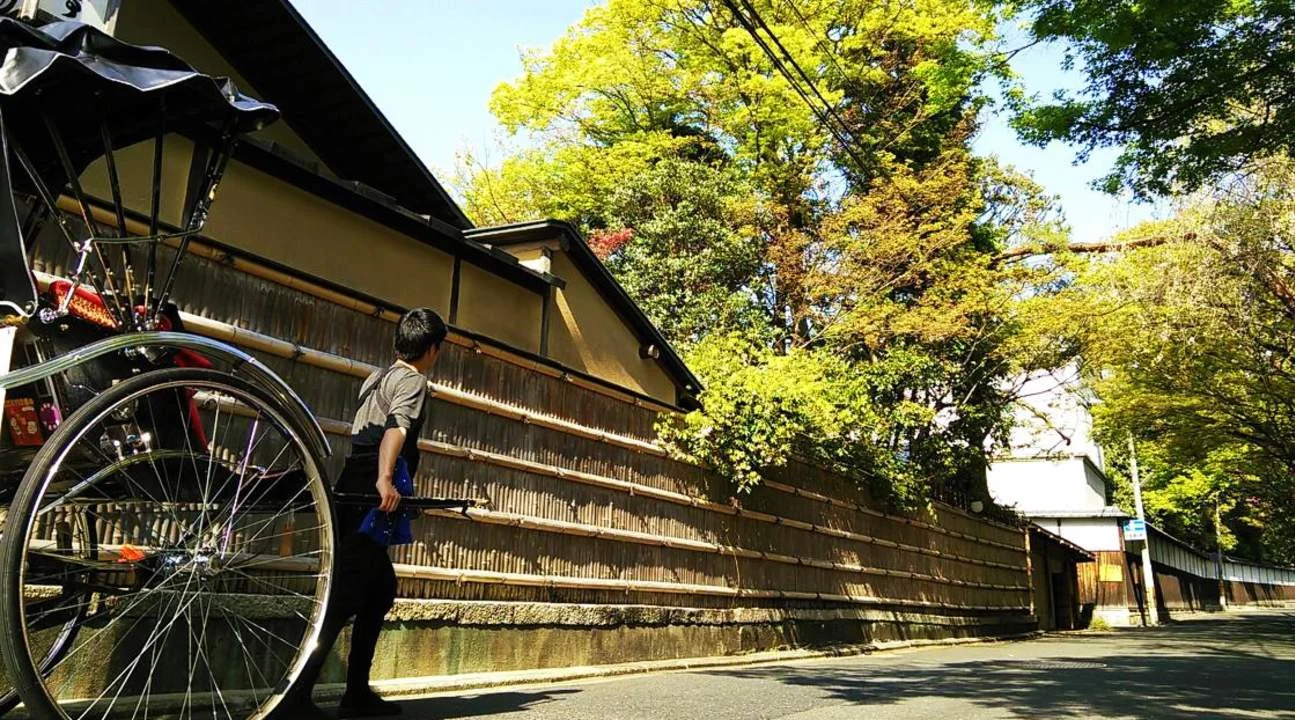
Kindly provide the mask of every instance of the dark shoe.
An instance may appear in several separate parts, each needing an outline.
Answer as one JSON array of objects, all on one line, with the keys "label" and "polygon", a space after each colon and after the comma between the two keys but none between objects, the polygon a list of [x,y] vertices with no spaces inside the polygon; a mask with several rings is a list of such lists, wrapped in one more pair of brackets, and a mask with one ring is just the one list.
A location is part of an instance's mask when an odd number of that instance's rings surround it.
[{"label": "dark shoe", "polygon": [[399,704],[382,698],[370,689],[356,693],[348,693],[344,695],[339,705],[338,718],[362,718],[392,716],[402,714],[402,708]]},{"label": "dark shoe", "polygon": [[310,699],[286,698],[283,702],[278,706],[270,716],[270,720],[333,720],[333,716],[322,710]]}]

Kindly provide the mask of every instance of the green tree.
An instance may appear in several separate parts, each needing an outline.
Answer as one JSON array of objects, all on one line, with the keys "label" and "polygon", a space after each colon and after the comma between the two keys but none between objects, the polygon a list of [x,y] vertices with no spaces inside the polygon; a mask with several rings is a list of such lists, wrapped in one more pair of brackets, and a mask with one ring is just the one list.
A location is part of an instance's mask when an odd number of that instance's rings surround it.
[{"label": "green tree", "polygon": [[1028,104],[1016,123],[1024,138],[1041,145],[1058,139],[1077,143],[1084,152],[1113,145],[1123,149],[1112,173],[1101,183],[1109,192],[1125,187],[1141,197],[1195,191],[1228,174],[1243,170],[1255,159],[1290,155],[1295,147],[1295,7],[1287,0],[1010,0],[1005,4],[1025,14],[1036,41],[1061,43],[1066,49],[1068,65],[1081,68],[1088,81],[1084,88]]},{"label": "green tree", "polygon": [[[1158,528],[1198,548],[1209,549],[1221,548],[1224,552],[1254,558],[1263,557],[1261,534],[1249,489],[1261,480],[1247,473],[1251,465],[1235,446],[1219,448],[1202,456],[1187,458],[1179,455],[1168,445],[1151,436],[1139,443],[1137,449],[1145,512]],[[1126,444],[1109,437],[1106,470],[1113,483],[1112,502],[1130,510],[1134,505]],[[1215,520],[1216,504],[1222,525],[1216,529]]]},{"label": "green tree", "polygon": [[787,51],[829,104],[849,149],[830,133],[726,4],[707,0],[614,0],[593,9],[548,51],[526,55],[524,76],[497,89],[490,106],[506,129],[536,139],[541,147],[509,158],[497,168],[468,173],[465,192],[469,212],[486,221],[548,216],[571,220],[586,230],[618,230],[606,211],[611,194],[664,157],[715,165],[742,177],[750,186],[749,206],[760,208],[757,242],[766,266],[761,285],[751,288],[785,339],[808,340],[808,299],[801,288],[820,221],[844,192],[859,191],[894,164],[916,167],[933,161],[949,146],[960,147],[978,105],[974,88],[993,60],[984,47],[992,37],[994,18],[982,4],[965,0],[942,0],[917,6],[901,1],[811,0],[741,2],[744,16],[753,8],[764,23],[758,37]]},{"label": "green tree", "polygon": [[1295,170],[1288,163],[1271,163],[1264,171],[1211,196],[1195,198],[1175,219],[1130,230],[1131,238],[1159,240],[1115,256],[1101,256],[1079,265],[1071,286],[1046,302],[1054,323],[1048,327],[1079,346],[1094,390],[1101,399],[1094,412],[1102,435],[1118,460],[1122,443],[1132,433],[1148,457],[1148,506],[1154,518],[1196,541],[1212,547],[1212,502],[1219,501],[1229,536],[1251,557],[1290,562],[1295,515],[1289,501],[1295,494],[1295,308],[1290,288],[1295,279],[1295,253],[1289,243],[1295,215]]},{"label": "green tree", "polygon": [[747,290],[760,284],[764,258],[758,238],[759,209],[752,204],[750,187],[731,169],[677,158],[664,158],[640,174],[629,177],[607,197],[601,212],[613,231],[593,230],[592,240],[610,239],[602,244],[602,254],[613,273],[672,342],[686,349],[717,328],[740,328],[763,322],[755,309],[755,300]]},{"label": "green tree", "polygon": [[550,49],[526,56],[524,76],[497,89],[491,108],[509,130],[528,138],[534,148],[464,175],[469,212],[488,221],[551,215],[580,224],[631,293],[679,345],[706,386],[702,411],[663,431],[679,451],[720,467],[745,486],[795,452],[882,486],[911,501],[928,482],[964,493],[983,482],[984,443],[1003,428],[1009,400],[998,382],[1018,365],[1013,299],[1040,275],[1037,267],[997,260],[1004,247],[1060,233],[1036,187],[992,162],[972,159],[968,147],[982,103],[978,82],[996,67],[991,45],[997,19],[991,5],[970,0],[881,0],[612,0],[593,9]]}]

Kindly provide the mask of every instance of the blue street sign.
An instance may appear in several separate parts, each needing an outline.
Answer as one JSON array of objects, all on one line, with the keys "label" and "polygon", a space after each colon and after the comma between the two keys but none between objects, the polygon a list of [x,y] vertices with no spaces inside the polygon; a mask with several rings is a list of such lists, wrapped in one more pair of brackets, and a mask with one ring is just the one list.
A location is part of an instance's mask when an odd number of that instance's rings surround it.
[{"label": "blue street sign", "polygon": [[1124,538],[1126,542],[1133,541],[1147,541],[1147,533],[1145,521],[1140,519],[1128,519],[1124,521],[1123,530]]}]

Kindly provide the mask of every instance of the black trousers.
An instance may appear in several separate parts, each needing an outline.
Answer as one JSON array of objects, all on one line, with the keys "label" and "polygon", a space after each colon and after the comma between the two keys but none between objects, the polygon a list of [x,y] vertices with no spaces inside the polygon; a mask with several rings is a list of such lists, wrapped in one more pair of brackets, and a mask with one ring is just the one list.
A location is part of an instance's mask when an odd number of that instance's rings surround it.
[{"label": "black trousers", "polygon": [[301,677],[294,687],[294,694],[308,698],[341,631],[353,617],[354,621],[346,676],[347,694],[366,692],[379,634],[385,616],[393,607],[397,589],[395,573],[387,551],[367,536],[353,531],[342,539],[337,552],[331,596],[316,649],[309,659]]}]

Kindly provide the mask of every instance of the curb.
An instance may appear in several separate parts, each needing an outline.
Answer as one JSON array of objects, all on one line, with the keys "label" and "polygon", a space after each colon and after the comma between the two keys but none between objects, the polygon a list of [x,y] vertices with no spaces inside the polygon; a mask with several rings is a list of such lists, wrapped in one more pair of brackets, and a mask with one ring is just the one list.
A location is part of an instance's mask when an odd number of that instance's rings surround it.
[{"label": "curb", "polygon": [[[1044,633],[1032,631],[1025,633],[983,638],[956,638],[936,640],[897,641],[863,645],[847,645],[818,650],[775,650],[741,655],[632,662],[619,664],[516,671],[472,673],[404,678],[375,681],[372,687],[385,697],[411,698],[455,691],[491,689],[510,686],[569,683],[574,681],[653,673],[747,666],[805,660],[864,655],[876,652],[887,652],[934,647],[1023,641],[1041,637]],[[345,686],[340,684],[319,685],[314,697],[327,700],[340,698]]]}]

